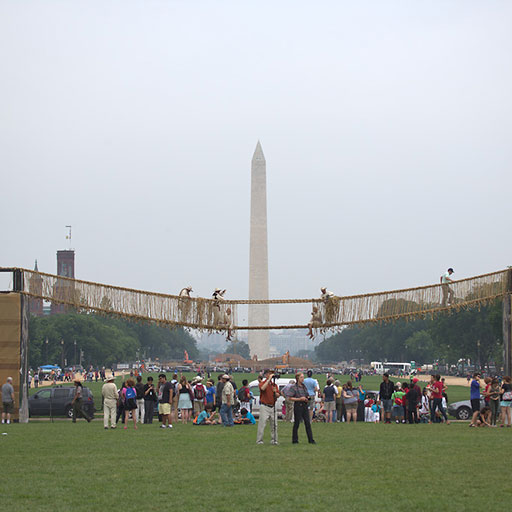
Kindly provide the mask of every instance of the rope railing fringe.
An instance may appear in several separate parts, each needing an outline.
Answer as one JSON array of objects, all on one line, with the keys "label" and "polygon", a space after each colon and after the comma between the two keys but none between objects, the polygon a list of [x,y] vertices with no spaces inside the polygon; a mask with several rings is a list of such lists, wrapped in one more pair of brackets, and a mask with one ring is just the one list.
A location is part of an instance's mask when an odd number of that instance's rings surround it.
[{"label": "rope railing fringe", "polygon": [[[404,289],[347,296],[331,296],[327,298],[252,300],[223,300],[183,297],[108,285],[75,279],[19,268],[24,277],[22,294],[32,298],[66,305],[78,311],[91,311],[172,326],[181,326],[205,332],[225,332],[230,336],[231,331],[240,330],[285,329],[305,329],[312,326],[306,318],[303,325],[246,326],[237,324],[237,306],[253,304],[309,304],[315,308],[313,326],[316,332],[339,331],[343,326],[368,323],[392,321],[402,318],[418,318],[434,314],[476,307],[498,300],[510,292],[507,275],[511,270],[503,270],[456,281],[449,284],[450,296],[446,285],[436,284]],[[452,303],[447,303],[448,296]]]}]

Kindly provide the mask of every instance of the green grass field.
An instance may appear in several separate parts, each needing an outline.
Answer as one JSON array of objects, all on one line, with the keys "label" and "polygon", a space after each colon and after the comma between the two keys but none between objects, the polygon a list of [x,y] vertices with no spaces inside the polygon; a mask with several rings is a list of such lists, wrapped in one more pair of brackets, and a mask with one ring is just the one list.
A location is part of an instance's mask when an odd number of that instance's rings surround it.
[{"label": "green grass field", "polygon": [[0,482],[2,510],[67,511],[85,511],[120,508],[142,510],[225,511],[242,510],[247,511],[404,510],[457,510],[493,508],[499,510],[508,508],[512,495],[510,468],[512,429],[471,429],[464,423],[447,425],[313,424],[313,431],[318,445],[307,444],[303,425],[299,431],[300,445],[291,445],[291,425],[279,423],[279,446],[270,446],[267,426],[266,445],[255,445],[256,426],[204,427],[177,424],[173,430],[158,429],[158,423],[140,426],[138,430],[104,430],[102,421],[98,419],[89,424],[82,420],[75,424],[65,420],[55,422],[37,421],[26,424],[2,425],[0,440],[2,471]]}]

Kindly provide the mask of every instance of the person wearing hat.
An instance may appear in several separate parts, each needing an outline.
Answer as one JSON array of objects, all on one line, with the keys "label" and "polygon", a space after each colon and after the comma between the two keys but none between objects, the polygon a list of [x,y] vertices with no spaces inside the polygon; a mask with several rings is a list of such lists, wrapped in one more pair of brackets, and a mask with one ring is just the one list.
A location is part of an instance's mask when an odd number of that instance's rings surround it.
[{"label": "person wearing hat", "polygon": [[194,416],[198,415],[205,410],[205,406],[206,388],[202,383],[203,379],[201,376],[197,376],[192,382],[192,387],[194,398],[193,409],[194,407]]},{"label": "person wearing hat", "polygon": [[105,383],[102,387],[103,408],[104,412],[104,429],[108,430],[109,426],[109,421],[112,429],[116,428],[116,418],[117,406],[118,392],[117,387],[114,381],[114,376],[112,376],[107,378]]},{"label": "person wearing hat", "polygon": [[234,390],[233,386],[230,381],[230,375],[224,374],[221,378],[223,382],[221,403],[220,414],[222,421],[223,426],[230,427],[234,425],[233,414],[232,409],[234,401]]},{"label": "person wearing hat", "polygon": [[324,302],[334,297],[334,293],[331,291],[327,290],[327,288],[325,287],[323,287],[320,289],[321,293],[321,298]]},{"label": "person wearing hat", "polygon": [[179,309],[181,321],[184,323],[187,323],[189,313],[191,309],[191,300],[190,302],[191,297],[190,293],[193,291],[190,285],[181,290],[179,293]]},{"label": "person wearing hat", "polygon": [[192,286],[189,285],[181,290],[179,294],[179,297],[185,297],[189,298],[191,297],[190,293],[193,291]]},{"label": "person wearing hat", "polygon": [[453,305],[454,294],[453,290],[450,288],[449,284],[454,282],[450,277],[454,272],[453,268],[448,268],[447,272],[441,276],[440,281],[442,285],[442,295],[443,293],[442,302],[442,306],[444,307],[448,305]]},{"label": "person wearing hat", "polygon": [[220,288],[216,288],[213,293],[212,297],[214,301],[212,306],[213,320],[214,325],[219,327],[219,328],[225,324],[225,316],[222,310],[223,309],[222,302],[225,301],[224,295],[226,292],[226,290],[221,290]]},{"label": "person wearing hat", "polygon": [[212,295],[213,299],[217,301],[221,300],[221,301],[225,300],[224,295],[226,293],[226,289],[222,290],[220,288],[216,288],[213,293]]},{"label": "person wearing hat", "polygon": [[402,390],[402,386],[400,382],[395,383],[395,390],[392,396],[393,407],[392,410],[392,416],[395,420],[397,424],[400,423],[405,423],[404,408],[404,397],[406,393]]},{"label": "person wearing hat", "polygon": [[92,418],[87,415],[83,409],[82,404],[82,400],[83,388],[81,380],[77,378],[74,382],[75,388],[75,392],[74,397],[72,401],[72,422],[76,424],[76,419],[81,416],[87,420],[87,422],[90,422]]}]

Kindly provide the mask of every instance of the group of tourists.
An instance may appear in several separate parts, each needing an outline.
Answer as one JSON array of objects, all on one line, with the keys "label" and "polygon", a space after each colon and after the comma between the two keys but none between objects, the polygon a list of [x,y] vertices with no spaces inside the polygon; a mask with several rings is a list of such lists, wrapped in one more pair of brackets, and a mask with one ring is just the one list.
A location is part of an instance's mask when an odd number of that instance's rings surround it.
[{"label": "group of tourists", "polygon": [[[470,386],[470,398],[473,415],[469,427],[496,427],[498,422],[501,421],[501,427],[511,427],[512,391],[512,383],[510,375],[503,377],[502,381],[498,378],[485,377],[483,384],[480,382],[481,376],[477,371],[473,376]],[[484,407],[481,407],[481,397],[484,397]]]},{"label": "group of tourists", "polygon": [[411,424],[422,423],[435,423],[442,422],[446,424],[450,423],[447,416],[447,387],[444,379],[439,375],[432,376],[428,385],[422,390],[419,385],[419,380],[415,377],[409,382],[393,383],[386,372],[380,385],[379,396],[381,406],[380,417],[377,421],[381,420],[385,423],[407,423]]},{"label": "group of tourists", "polygon": [[[128,428],[128,420],[131,415],[135,430],[138,423],[152,424],[156,413],[161,422],[160,428],[171,428],[179,419],[183,424],[191,422],[197,425],[221,423],[225,426],[232,426],[237,423],[253,423],[253,417],[251,413],[251,399],[247,380],[243,380],[243,386],[239,390],[228,374],[219,375],[217,384],[210,378],[203,384],[204,378],[199,375],[190,381],[183,375],[179,378],[176,373],[169,382],[165,373],[161,373],[155,386],[153,377],[147,376],[146,383],[142,383],[142,376],[138,375],[135,380],[130,378],[123,382],[120,389],[117,388],[113,377],[108,378],[102,389],[104,405],[104,429],[115,428],[119,420],[123,421],[125,430]],[[234,417],[233,408],[236,404],[241,417]]]}]

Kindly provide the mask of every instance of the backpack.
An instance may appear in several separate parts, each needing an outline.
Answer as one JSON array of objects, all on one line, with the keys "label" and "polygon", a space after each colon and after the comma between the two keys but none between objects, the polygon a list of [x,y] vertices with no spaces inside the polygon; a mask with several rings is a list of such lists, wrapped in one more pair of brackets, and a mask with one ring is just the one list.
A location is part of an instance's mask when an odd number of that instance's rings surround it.
[{"label": "backpack", "polygon": [[403,399],[400,397],[395,397],[394,402],[395,405],[402,406],[403,404]]},{"label": "backpack", "polygon": [[201,384],[197,384],[194,388],[194,396],[196,400],[203,400],[205,397],[205,389],[203,385]]},{"label": "backpack", "polygon": [[250,401],[250,391],[248,387],[244,387],[239,390],[238,397],[240,401],[246,403]]},{"label": "backpack", "polygon": [[136,397],[136,393],[134,388],[132,387],[127,387],[126,390],[125,397],[127,400]]}]

